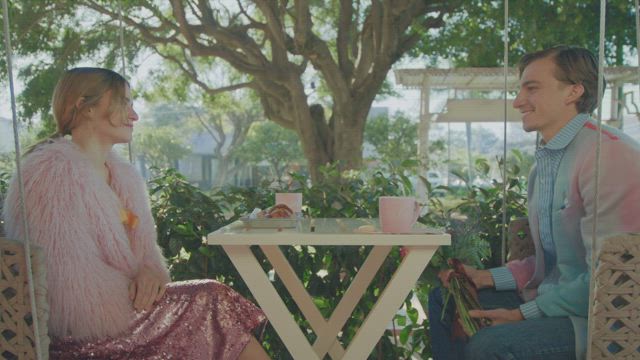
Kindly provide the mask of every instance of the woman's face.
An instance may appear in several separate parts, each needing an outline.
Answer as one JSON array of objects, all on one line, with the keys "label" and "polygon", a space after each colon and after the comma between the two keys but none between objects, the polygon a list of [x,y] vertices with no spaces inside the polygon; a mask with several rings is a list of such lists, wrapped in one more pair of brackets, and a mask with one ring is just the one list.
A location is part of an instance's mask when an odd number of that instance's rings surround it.
[{"label": "woman's face", "polygon": [[100,138],[102,142],[110,144],[125,143],[131,142],[134,122],[138,120],[138,116],[133,107],[130,89],[126,85],[123,99],[115,99],[113,92],[109,91],[104,94],[96,106],[92,110],[94,113],[92,117],[93,129],[96,135]]}]

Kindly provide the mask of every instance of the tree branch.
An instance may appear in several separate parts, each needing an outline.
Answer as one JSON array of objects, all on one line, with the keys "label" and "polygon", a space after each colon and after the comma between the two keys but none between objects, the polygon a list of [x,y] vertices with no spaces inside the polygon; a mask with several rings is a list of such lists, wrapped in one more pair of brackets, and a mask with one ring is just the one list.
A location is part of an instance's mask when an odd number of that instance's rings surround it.
[{"label": "tree branch", "polygon": [[302,49],[306,48],[309,40],[309,36],[312,32],[311,30],[313,25],[311,20],[311,16],[309,8],[309,4],[307,0],[295,0],[294,3],[295,15],[296,13],[294,28],[294,40],[295,44],[298,49]]},{"label": "tree branch", "polygon": [[212,88],[198,77],[197,71],[190,60],[185,56],[182,60],[172,55],[165,54],[154,48],[154,51],[163,58],[175,64],[187,77],[191,79],[193,83],[210,95],[215,95],[224,92],[232,91],[243,88],[251,88],[254,82],[247,82],[235,84],[217,88]]},{"label": "tree branch", "polygon": [[353,8],[353,4],[351,0],[340,0],[340,6],[338,23],[337,44],[337,53],[339,66],[341,71],[346,78],[351,78],[354,68],[349,49],[352,40]]},{"label": "tree branch", "polygon": [[256,4],[263,14],[266,20],[265,36],[269,38],[271,42],[273,60],[275,64],[284,64],[288,62],[286,42],[286,35],[283,24],[276,12],[273,6],[274,4],[264,0],[255,0]]},{"label": "tree branch", "polygon": [[[173,43],[183,47],[187,47],[187,45],[178,39],[177,34],[178,30],[174,27],[169,25],[170,22],[165,23],[160,17],[159,19],[163,25],[155,27],[142,24],[128,16],[122,14],[122,18],[124,23],[138,30],[145,41],[149,44],[168,44]],[[119,19],[120,14],[113,11],[99,4],[92,0],[85,0],[83,4],[88,8],[100,13],[108,16],[114,19]],[[156,32],[161,33],[167,31],[168,29],[173,31],[173,34],[169,34],[168,36],[159,36],[155,35]],[[145,9],[152,11],[149,7]]]},{"label": "tree branch", "polygon": [[184,37],[190,46],[199,48],[202,46],[196,39],[196,37],[192,30],[191,26],[188,22],[186,18],[184,8],[181,0],[171,0],[171,4],[174,16],[176,19],[179,25],[178,27],[180,32]]}]

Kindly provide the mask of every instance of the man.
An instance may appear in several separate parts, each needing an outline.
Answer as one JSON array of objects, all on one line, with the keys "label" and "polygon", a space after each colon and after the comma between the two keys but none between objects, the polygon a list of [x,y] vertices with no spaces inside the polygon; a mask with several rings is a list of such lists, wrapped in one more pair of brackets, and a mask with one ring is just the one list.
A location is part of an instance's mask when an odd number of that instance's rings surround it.
[{"label": "man", "polygon": [[[586,49],[564,46],[555,47],[525,55],[519,63],[520,90],[512,106],[521,112],[524,131],[538,131],[543,145],[536,152],[536,163],[529,177],[528,196],[529,221],[536,251],[535,256],[519,261],[510,262],[506,267],[486,270],[465,267],[472,280],[480,290],[479,297],[484,310],[470,312],[471,317],[485,317],[492,321],[492,326],[482,329],[466,342],[451,337],[452,303],[441,321],[443,302],[441,288],[430,293],[429,311],[434,359],[583,359],[586,353],[593,222],[597,219],[597,250],[608,236],[619,233],[640,231],[640,222],[634,218],[640,213],[640,145],[616,129],[602,128],[597,215],[594,210],[596,175],[598,127],[589,116],[597,105],[598,72],[596,58]],[[448,286],[445,273],[440,273],[444,286]]]}]

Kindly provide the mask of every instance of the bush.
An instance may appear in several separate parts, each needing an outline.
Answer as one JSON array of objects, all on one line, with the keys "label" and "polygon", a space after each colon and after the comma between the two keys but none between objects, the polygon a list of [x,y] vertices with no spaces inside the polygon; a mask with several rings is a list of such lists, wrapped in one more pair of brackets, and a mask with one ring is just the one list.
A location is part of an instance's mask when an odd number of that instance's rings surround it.
[{"label": "bush", "polygon": [[0,236],[4,236],[4,219],[1,214],[3,214],[3,210],[5,195],[8,189],[10,178],[11,176],[9,172],[5,172],[1,170],[0,171]]},{"label": "bush", "polygon": [[[199,278],[213,278],[231,285],[244,296],[252,298],[248,289],[220,247],[202,245],[203,238],[209,233],[257,207],[264,208],[273,204],[275,192],[296,190],[303,193],[305,203],[304,214],[314,217],[375,217],[378,212],[378,197],[384,195],[402,195],[412,192],[408,178],[401,172],[395,172],[385,176],[381,170],[365,174],[355,172],[340,175],[336,166],[323,169],[325,179],[341,179],[337,181],[327,180],[317,185],[307,186],[304,176],[292,173],[293,185],[282,184],[276,187],[245,188],[229,187],[207,194],[188,183],[185,178],[173,170],[165,170],[151,182],[152,210],[156,220],[160,245],[169,261],[172,277],[176,280]],[[329,318],[370,250],[368,247],[286,247],[282,250],[325,317]],[[398,249],[394,249],[344,328],[342,341],[347,346],[400,261]],[[408,345],[409,349],[395,345],[385,336],[375,352],[378,359],[396,359],[408,355],[424,344],[424,339],[417,336],[413,344],[408,342],[409,327],[398,339]],[[272,358],[286,359],[291,357],[272,328],[268,327],[264,339]],[[285,302],[301,327],[310,328],[290,297],[284,296]],[[272,268],[261,252],[255,248],[256,255],[266,272]],[[274,284],[279,294],[288,294],[283,284],[277,278]],[[408,316],[417,322],[417,311],[409,307]],[[314,341],[315,334],[308,334],[309,340]]]}]

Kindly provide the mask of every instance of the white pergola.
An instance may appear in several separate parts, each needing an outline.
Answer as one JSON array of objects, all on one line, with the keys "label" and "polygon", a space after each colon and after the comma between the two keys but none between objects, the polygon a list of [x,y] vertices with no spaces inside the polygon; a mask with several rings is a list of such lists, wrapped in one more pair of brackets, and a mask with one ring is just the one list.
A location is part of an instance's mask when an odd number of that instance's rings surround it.
[{"label": "white pergola", "polygon": [[[396,83],[407,88],[421,90],[421,120],[430,119],[432,114],[429,113],[428,103],[431,89],[476,90],[484,91],[501,90],[505,88],[504,68],[456,68],[450,69],[426,68],[424,69],[399,69],[394,71]],[[452,99],[453,108],[447,103],[447,111],[438,115],[436,121],[447,122],[483,122],[484,119],[489,118],[493,121],[504,121],[504,101],[500,99],[468,99],[460,100]],[[605,77],[608,87],[613,90],[617,90],[626,83],[638,82],[639,76],[638,67],[622,66],[605,68]],[[507,70],[506,87],[508,91],[518,91],[518,78],[517,69],[511,68]],[[611,104],[625,103],[625,99],[619,99],[617,91],[612,91]],[[617,118],[617,106],[612,106],[611,118]],[[497,118],[489,116],[497,113],[501,116]],[[447,113],[453,110],[458,117]],[[508,121],[520,121],[512,119],[508,116]],[[496,107],[501,111],[496,111]]]},{"label": "white pergola", "polygon": [[[509,68],[505,77],[505,70],[501,67],[480,67],[476,68],[459,68],[447,69],[435,68],[413,69],[400,69],[394,70],[396,84],[412,89],[421,89],[420,104],[419,142],[418,147],[419,157],[427,166],[429,138],[429,130],[432,122],[459,123],[467,123],[467,130],[473,122],[500,122],[504,121],[513,122],[520,122],[520,115],[512,106],[512,99],[497,99],[448,99],[442,113],[430,114],[429,105],[431,89],[473,90],[482,91],[502,91],[506,88],[510,92],[518,91],[518,82],[519,76],[516,68]],[[640,79],[638,67],[623,66],[605,68],[604,73],[607,83],[607,87],[611,89],[611,113],[604,119],[615,120],[619,118],[619,108],[624,107],[630,109],[629,105],[633,105],[637,114],[638,109],[633,100],[633,94],[629,92],[620,97],[620,89],[627,83],[637,83]],[[425,189],[420,187],[416,190],[421,198],[425,198]]]}]

